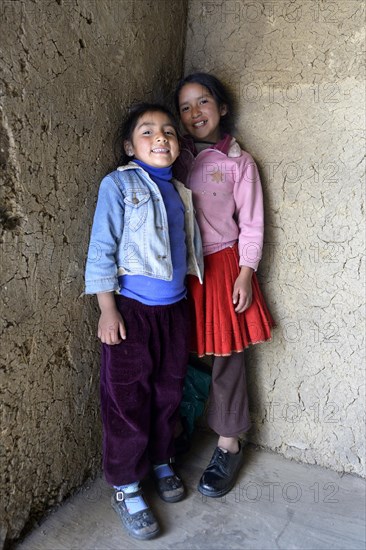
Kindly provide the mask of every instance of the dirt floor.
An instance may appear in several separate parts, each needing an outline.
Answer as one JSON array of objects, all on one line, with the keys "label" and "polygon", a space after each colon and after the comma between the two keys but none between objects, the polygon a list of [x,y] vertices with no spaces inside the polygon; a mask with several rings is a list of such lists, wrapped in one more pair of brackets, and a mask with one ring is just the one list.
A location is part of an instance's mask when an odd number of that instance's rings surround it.
[{"label": "dirt floor", "polygon": [[260,550],[285,549],[302,549],[353,550],[365,548],[365,479],[347,474],[343,475],[317,466],[306,465],[287,460],[277,454],[248,445],[246,450],[247,458],[235,488],[225,497],[218,499],[208,499],[201,496],[196,489],[197,482],[212,453],[215,443],[215,436],[204,431],[196,433],[190,452],[180,458],[178,469],[186,484],[188,497],[182,502],[171,504],[163,503],[156,494],[151,479],[144,482],[145,494],[161,524],[162,532],[158,538],[145,542],[139,542],[126,535],[110,505],[111,490],[101,477],[81,490],[52,513],[15,547],[19,550],[108,550],[149,548],[154,549],[211,549],[215,550],[240,549]]}]

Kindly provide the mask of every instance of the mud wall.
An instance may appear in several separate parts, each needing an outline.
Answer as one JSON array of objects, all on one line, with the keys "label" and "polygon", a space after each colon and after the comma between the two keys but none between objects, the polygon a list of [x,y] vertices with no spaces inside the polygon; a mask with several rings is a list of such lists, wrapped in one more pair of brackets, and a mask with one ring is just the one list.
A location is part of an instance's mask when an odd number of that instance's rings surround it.
[{"label": "mud wall", "polygon": [[157,99],[157,90],[163,98],[181,75],[187,2],[180,0],[13,0],[0,2],[1,55],[0,60],[0,168],[1,342],[1,508],[0,513],[2,538],[13,539],[35,518],[57,503],[100,469],[101,441],[98,387],[99,348],[96,338],[97,309],[94,298],[82,296],[84,262],[99,181],[113,162],[112,139],[123,110],[134,100]]},{"label": "mud wall", "polygon": [[259,273],[262,288],[278,325],[271,343],[258,346],[248,353],[248,373],[253,421],[251,440],[292,458],[363,475],[365,457],[364,420],[364,241],[363,200],[364,174],[362,134],[364,128],[365,98],[363,61],[365,5],[362,0],[265,0],[204,1],[191,0],[188,18],[185,73],[197,70],[212,71],[230,86],[239,103],[238,133],[243,147],[253,155],[261,170],[265,199],[266,226],[265,243]]}]

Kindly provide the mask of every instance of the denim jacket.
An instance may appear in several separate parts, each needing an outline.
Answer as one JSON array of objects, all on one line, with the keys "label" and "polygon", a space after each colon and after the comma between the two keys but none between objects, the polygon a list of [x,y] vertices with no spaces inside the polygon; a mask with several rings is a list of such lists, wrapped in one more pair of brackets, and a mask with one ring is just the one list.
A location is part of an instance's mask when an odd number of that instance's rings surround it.
[{"label": "denim jacket", "polygon": [[[101,181],[91,234],[85,273],[85,294],[92,294],[119,290],[118,275],[131,274],[139,274],[168,281],[172,280],[173,270],[171,255],[167,215],[164,203],[158,186],[141,167],[131,162],[108,175]],[[185,209],[185,222],[188,274],[196,275],[202,284],[203,272],[203,261],[201,237],[194,215],[191,191],[176,179],[171,180],[179,194]]]}]

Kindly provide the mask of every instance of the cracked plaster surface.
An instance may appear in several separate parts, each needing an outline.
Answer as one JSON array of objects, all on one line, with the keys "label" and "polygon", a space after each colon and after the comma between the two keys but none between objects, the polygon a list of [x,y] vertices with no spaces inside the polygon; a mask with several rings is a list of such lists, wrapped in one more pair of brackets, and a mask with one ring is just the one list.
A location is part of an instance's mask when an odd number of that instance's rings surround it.
[{"label": "cracked plaster surface", "polygon": [[365,97],[363,61],[365,2],[356,0],[317,1],[305,0],[263,2],[250,0],[206,2],[192,0],[189,7],[185,74],[200,69],[214,73],[230,87],[238,102],[237,134],[243,147],[253,155],[261,173],[265,202],[266,228],[263,255],[259,270],[261,286],[278,326],[271,343],[252,348],[247,355],[247,361],[253,428],[249,436],[252,441],[298,460],[365,476],[365,442],[364,305],[365,301],[364,238],[364,131]]},{"label": "cracked plaster surface", "polygon": [[134,2],[107,0],[5,1],[0,2],[1,69],[0,92],[0,188],[1,341],[1,469],[1,534],[10,540],[18,536],[23,528],[100,470],[101,448],[98,383],[99,369],[99,347],[96,337],[97,308],[94,298],[82,297],[84,265],[95,202],[100,179],[114,163],[112,143],[124,109],[134,101],[157,99],[152,94],[159,91],[162,99],[167,97],[181,73],[186,3],[176,0]]},{"label": "cracked plaster surface", "polygon": [[[92,300],[80,300],[86,247],[98,183],[111,164],[112,134],[123,108],[135,99],[148,98],[159,83],[166,95],[180,74],[181,48],[184,41],[185,3],[174,1],[174,9],[160,9],[165,0],[140,2],[104,0],[4,1],[0,4],[1,47],[0,64],[0,210],[1,300],[1,372],[2,402],[1,493],[6,496],[0,533],[10,539],[19,535],[25,524],[58,502],[100,468],[100,431],[98,397],[98,346],[95,340],[96,307]],[[238,134],[244,147],[255,157],[262,175],[266,209],[265,247],[259,275],[264,293],[278,324],[272,343],[253,348],[248,354],[248,373],[253,421],[252,440],[294,459],[364,475],[364,338],[363,193],[363,133],[364,97],[362,63],[364,1],[266,1],[204,2],[192,0],[188,19],[186,72],[196,69],[210,70],[225,80],[239,99]],[[170,42],[163,55],[157,55],[160,34]]]}]

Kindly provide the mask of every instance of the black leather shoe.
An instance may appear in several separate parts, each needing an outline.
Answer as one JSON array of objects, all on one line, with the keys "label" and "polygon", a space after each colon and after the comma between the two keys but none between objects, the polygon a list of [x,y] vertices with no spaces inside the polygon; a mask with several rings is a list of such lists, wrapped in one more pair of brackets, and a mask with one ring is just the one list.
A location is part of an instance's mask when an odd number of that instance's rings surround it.
[{"label": "black leather shoe", "polygon": [[233,487],[235,483],[237,475],[243,462],[243,446],[239,441],[239,452],[235,454],[223,451],[220,447],[216,447],[210,462],[203,474],[198,485],[199,492],[205,496],[212,497],[220,497],[228,493]]}]

